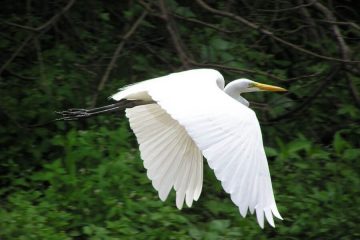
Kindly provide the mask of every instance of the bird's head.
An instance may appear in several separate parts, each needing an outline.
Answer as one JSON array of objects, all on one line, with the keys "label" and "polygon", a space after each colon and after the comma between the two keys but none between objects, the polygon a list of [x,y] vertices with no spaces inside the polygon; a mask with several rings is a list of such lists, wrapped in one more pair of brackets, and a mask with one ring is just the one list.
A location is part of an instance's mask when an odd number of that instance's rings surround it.
[{"label": "bird's head", "polygon": [[225,92],[230,96],[240,102],[246,106],[249,106],[249,102],[244,98],[240,95],[241,93],[252,92],[263,91],[282,92],[287,91],[287,90],[281,87],[274,86],[260,83],[247,79],[241,78],[243,79],[238,79],[233,81],[226,85],[224,89]]},{"label": "bird's head", "polygon": [[237,85],[237,89],[238,89],[240,93],[251,92],[263,91],[282,92],[287,91],[286,89],[281,87],[265,84],[260,83],[247,79],[242,78],[234,81],[229,84],[233,85],[231,84]]}]

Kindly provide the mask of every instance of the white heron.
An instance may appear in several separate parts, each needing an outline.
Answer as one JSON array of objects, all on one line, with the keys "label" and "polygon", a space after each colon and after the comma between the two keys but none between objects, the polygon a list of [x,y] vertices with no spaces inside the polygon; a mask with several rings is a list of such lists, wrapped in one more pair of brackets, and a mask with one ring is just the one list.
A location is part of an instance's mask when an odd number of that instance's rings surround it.
[{"label": "white heron", "polygon": [[99,113],[126,108],[126,115],[139,144],[140,152],[148,177],[157,191],[161,200],[165,201],[172,188],[176,191],[176,205],[178,209],[182,209],[184,201],[188,207],[192,206],[193,200],[197,201],[202,190],[203,178],[203,155],[207,160],[209,166],[214,170],[216,178],[220,180],[225,191],[230,194],[231,199],[238,208],[241,215],[245,217],[249,209],[252,214],[256,211],[257,221],[262,229],[265,217],[271,226],[275,227],[273,216],[282,219],[275,202],[269,169],[263,145],[261,132],[258,120],[253,110],[249,108],[249,102],[239,94],[258,91],[287,91],[283,88],[259,83],[246,79],[234,80],[225,86],[224,78],[218,71],[211,69],[196,69],[176,73],[127,86],[111,97],[120,103],[90,110],[80,109],[74,109],[62,112],[65,120],[70,120],[95,115]]}]

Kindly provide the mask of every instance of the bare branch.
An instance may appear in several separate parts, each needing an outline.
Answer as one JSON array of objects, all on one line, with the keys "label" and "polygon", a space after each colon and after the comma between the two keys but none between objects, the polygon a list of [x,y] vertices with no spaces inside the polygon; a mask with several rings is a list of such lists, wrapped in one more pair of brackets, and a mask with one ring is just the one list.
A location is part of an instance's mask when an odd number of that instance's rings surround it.
[{"label": "bare branch", "polygon": [[6,62],[1,66],[0,71],[0,77],[2,73],[7,67],[20,53],[29,42],[32,38],[44,31],[51,25],[55,23],[58,19],[72,7],[76,0],[70,0],[67,5],[56,14],[50,19],[46,22],[40,26],[36,28],[25,26],[20,25],[12,23],[6,23],[13,26],[15,26],[20,27],[26,30],[32,31],[32,32],[22,43],[18,48]]},{"label": "bare branch", "polygon": [[216,25],[208,23],[205,22],[194,18],[187,18],[183,16],[173,13],[171,13],[171,15],[177,18],[190,22],[202,25],[213,29],[220,32],[229,33],[237,33],[241,31],[230,31],[216,26]]},{"label": "bare branch", "polygon": [[115,50],[111,59],[110,63],[108,64],[104,74],[98,85],[97,90],[94,95],[93,100],[91,106],[95,106],[96,104],[99,92],[102,91],[108,79],[111,72],[114,67],[119,56],[124,46],[128,40],[133,34],[139,26],[147,14],[147,10],[144,10],[140,17],[137,19],[131,27],[125,34]]},{"label": "bare branch", "polygon": [[219,64],[205,63],[200,63],[193,61],[189,62],[193,65],[201,67],[205,67],[222,69],[234,72],[246,73],[250,74],[259,75],[265,76],[271,78],[275,80],[281,81],[285,81],[285,80],[281,78],[271,74],[265,72],[253,70],[242,68],[228,66]]},{"label": "bare branch", "polygon": [[149,44],[145,43],[143,45],[146,50],[148,51],[154,56],[167,65],[169,69],[173,70],[171,71],[176,71],[176,69],[169,61],[164,58],[154,49],[153,49]]},{"label": "bare branch", "polygon": [[14,23],[9,22],[5,22],[6,24],[24,29],[25,30],[36,32],[40,32],[44,30],[58,21],[59,18],[71,8],[76,1],[77,0],[70,0],[64,8],[63,8],[56,14],[46,22],[40,26],[35,28],[33,27],[21,25]]},{"label": "bare branch", "polygon": [[340,66],[339,64],[334,66],[329,74],[323,80],[313,92],[313,93],[306,97],[302,103],[284,114],[274,118],[264,124],[270,124],[289,118],[293,115],[297,114],[303,110],[316,99],[318,95],[322,93],[330,84],[333,80],[337,78],[338,75],[341,71],[341,64]]},{"label": "bare branch", "polygon": [[233,19],[244,24],[245,25],[253,29],[257,30],[261,33],[273,39],[278,42],[279,42],[296,50],[301,52],[312,56],[315,57],[326,60],[347,63],[360,63],[360,61],[352,61],[343,59],[335,58],[318,54],[294,44],[287,41],[277,36],[272,32],[254,23],[249,21],[246,19],[242,17],[229,12],[222,11],[211,7],[201,0],[196,0],[204,9],[208,10],[208,11],[221,16],[225,16]]},{"label": "bare branch", "polygon": [[[46,81],[45,71],[44,58],[43,58],[41,46],[40,41],[38,37],[35,37],[34,40],[35,50],[36,48],[37,59],[39,63],[39,73],[41,81],[44,82]],[[48,90],[48,89],[49,88],[45,89]]]},{"label": "bare branch", "polygon": [[315,0],[313,0],[309,3],[305,4],[301,4],[297,6],[289,8],[280,9],[274,10],[261,9],[257,9],[257,11],[267,12],[271,12],[275,13],[291,11],[300,9],[301,8],[308,7],[312,5],[317,1]]},{"label": "bare branch", "polygon": [[354,82],[351,78],[347,76],[348,84],[350,91],[355,101],[356,105],[360,108],[360,95],[356,86]]},{"label": "bare branch", "polygon": [[149,14],[153,14],[154,11],[149,4],[142,0],[137,0],[137,3],[143,7]]},{"label": "bare branch", "polygon": [[311,74],[295,77],[293,78],[289,78],[288,77],[287,82],[293,82],[301,79],[305,79],[310,78],[317,77],[322,74],[322,72],[319,72]]},{"label": "bare branch", "polygon": [[[331,28],[334,34],[339,45],[340,50],[342,58],[346,60],[349,60],[350,58],[350,50],[345,41],[342,35],[338,26],[339,25],[333,24],[332,23]],[[330,10],[323,5],[319,2],[315,2],[315,7],[324,14],[327,20],[330,21],[336,22],[336,18],[335,17]],[[308,1],[310,0],[306,0]]]},{"label": "bare branch", "polygon": [[21,44],[8,60],[1,66],[0,71],[0,77],[3,72],[8,66],[20,53],[33,37],[35,35],[29,35]]},{"label": "bare branch", "polygon": [[339,25],[348,25],[360,31],[360,26],[357,24],[353,22],[349,22],[337,21],[326,20],[320,19],[314,19],[317,21],[327,23]]},{"label": "bare branch", "polygon": [[5,21],[4,23],[10,26],[11,26],[23,29],[24,30],[26,30],[32,32],[36,32],[36,28],[31,27],[24,25],[22,25],[10,22]]},{"label": "bare branch", "polygon": [[189,58],[186,53],[185,48],[178,33],[174,24],[174,22],[170,15],[164,0],[159,0],[159,4],[163,20],[166,22],[166,27],[171,37],[173,44],[178,55],[183,66],[183,67],[188,68],[189,66]]},{"label": "bare branch", "polygon": [[[310,39],[306,39],[305,41],[307,40],[314,39],[315,41],[319,41],[321,34],[322,34],[321,29],[317,28],[315,22],[307,8],[301,8],[299,11],[299,12],[302,16],[303,20],[309,27],[309,29]],[[304,0],[298,0],[297,2],[300,4],[304,4]],[[305,37],[307,37],[306,34]]]},{"label": "bare branch", "polygon": [[8,69],[5,69],[4,72],[9,74],[10,75],[22,80],[33,80],[37,79],[35,77],[25,76],[18,74]]}]

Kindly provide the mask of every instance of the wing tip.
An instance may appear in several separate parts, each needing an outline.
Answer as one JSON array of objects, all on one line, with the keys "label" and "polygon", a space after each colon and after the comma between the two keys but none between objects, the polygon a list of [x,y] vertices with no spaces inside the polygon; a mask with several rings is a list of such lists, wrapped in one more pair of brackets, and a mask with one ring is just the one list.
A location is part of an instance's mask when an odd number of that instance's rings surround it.
[{"label": "wing tip", "polygon": [[273,215],[277,218],[281,220],[283,220],[283,219],[278,210],[276,204],[273,204],[270,208]]},{"label": "wing tip", "polygon": [[[281,220],[283,220],[283,219],[277,209],[276,205],[272,205],[271,207],[263,208],[261,208],[255,207],[257,218],[258,223],[261,228],[263,229],[265,220],[269,223],[269,225],[275,228],[275,222],[273,216]],[[265,217],[264,216],[265,214]]]},{"label": "wing tip", "polygon": [[245,218],[247,214],[248,210],[248,207],[247,206],[244,208],[239,207],[239,211],[242,217]]}]

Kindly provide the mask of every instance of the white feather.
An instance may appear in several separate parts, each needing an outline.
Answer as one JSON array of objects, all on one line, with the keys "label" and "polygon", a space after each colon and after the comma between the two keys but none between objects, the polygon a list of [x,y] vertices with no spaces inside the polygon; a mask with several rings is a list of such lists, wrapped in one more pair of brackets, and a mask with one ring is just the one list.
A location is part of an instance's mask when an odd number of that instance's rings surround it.
[{"label": "white feather", "polygon": [[[200,151],[183,127],[156,104],[149,104],[135,107],[130,109],[126,109],[126,115],[129,119],[130,125],[137,137],[138,142],[140,146],[141,157],[144,161],[144,166],[147,170],[147,174],[154,187],[159,193],[159,198],[164,202],[173,186],[177,191],[176,201],[178,208],[182,208],[183,201],[186,195],[187,205],[191,206],[193,200],[197,200],[200,194],[202,186],[202,171],[202,156]],[[191,169],[191,165],[197,166]]]},{"label": "white feather", "polygon": [[275,226],[273,216],[282,219],[277,209],[272,188],[269,170],[263,146],[261,132],[258,121],[254,112],[228,95],[223,91],[224,81],[220,73],[210,69],[198,69],[173,74],[163,77],[150,80],[127,87],[112,97],[116,100],[127,99],[152,100],[157,103],[128,109],[127,114],[132,128],[137,137],[140,146],[141,156],[148,171],[148,175],[154,186],[159,192],[161,199],[165,200],[172,186],[176,191],[176,205],[181,210],[185,198],[187,206],[191,206],[193,200],[197,200],[200,195],[202,186],[203,166],[200,150],[207,160],[226,192],[230,193],[232,201],[239,207],[240,214],[245,218],[248,208],[252,214],[255,209],[259,226],[264,227],[264,215],[271,226]]}]

